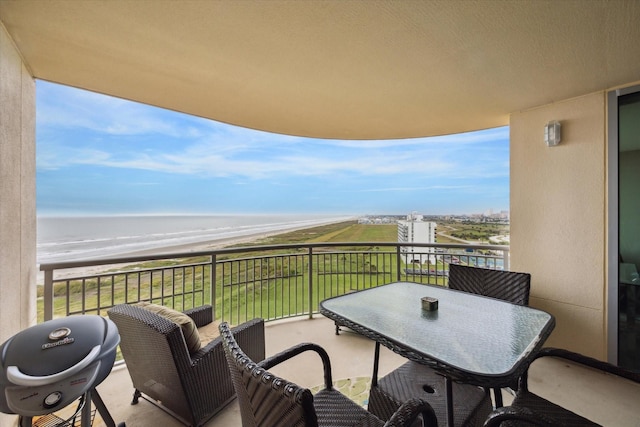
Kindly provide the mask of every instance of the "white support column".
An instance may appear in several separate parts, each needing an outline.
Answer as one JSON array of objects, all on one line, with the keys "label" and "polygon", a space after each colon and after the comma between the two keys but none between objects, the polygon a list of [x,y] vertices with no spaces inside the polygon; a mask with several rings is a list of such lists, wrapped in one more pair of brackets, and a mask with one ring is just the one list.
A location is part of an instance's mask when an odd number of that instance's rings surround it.
[{"label": "white support column", "polygon": [[[36,212],[35,157],[35,81],[29,72],[5,27],[0,22],[0,325],[0,343],[36,322]],[[0,415],[0,425],[4,425],[5,419]]]}]

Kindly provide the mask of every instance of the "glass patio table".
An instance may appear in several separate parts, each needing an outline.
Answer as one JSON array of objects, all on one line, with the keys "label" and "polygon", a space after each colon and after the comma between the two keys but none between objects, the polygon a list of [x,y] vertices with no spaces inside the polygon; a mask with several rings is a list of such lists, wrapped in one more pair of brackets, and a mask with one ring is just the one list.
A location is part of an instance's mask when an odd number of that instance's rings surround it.
[{"label": "glass patio table", "polygon": [[[326,299],[320,303],[320,313],[340,324],[376,341],[373,376],[372,381],[376,385],[380,344],[413,361],[430,366],[444,375],[447,380],[448,418],[452,422],[453,412],[451,394],[451,381],[463,382],[489,388],[504,387],[514,383],[525,370],[529,362],[551,333],[555,325],[554,317],[544,311],[491,298],[438,286],[406,282],[398,282]],[[438,310],[428,312],[422,308],[421,297],[430,297],[438,299]]]}]

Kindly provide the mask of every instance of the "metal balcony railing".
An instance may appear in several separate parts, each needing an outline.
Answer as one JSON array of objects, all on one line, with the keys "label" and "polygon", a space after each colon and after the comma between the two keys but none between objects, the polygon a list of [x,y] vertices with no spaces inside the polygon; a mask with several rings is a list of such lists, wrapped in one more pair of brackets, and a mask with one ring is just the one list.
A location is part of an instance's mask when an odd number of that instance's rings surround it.
[{"label": "metal balcony railing", "polygon": [[106,310],[117,304],[147,301],[182,310],[205,304],[213,305],[215,318],[234,324],[256,317],[272,320],[317,313],[319,302],[329,297],[401,280],[442,285],[447,285],[448,265],[453,263],[508,270],[508,246],[445,244],[391,243],[350,242],[256,246],[204,251],[102,259],[39,265],[44,274],[44,283],[38,303],[38,322],[75,314],[106,314]]}]

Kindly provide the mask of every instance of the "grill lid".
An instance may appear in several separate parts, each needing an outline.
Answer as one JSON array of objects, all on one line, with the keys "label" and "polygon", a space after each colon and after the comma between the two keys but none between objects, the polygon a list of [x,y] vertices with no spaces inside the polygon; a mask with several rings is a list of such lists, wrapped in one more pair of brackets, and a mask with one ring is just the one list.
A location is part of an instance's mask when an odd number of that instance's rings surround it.
[{"label": "grill lid", "polygon": [[2,359],[2,366],[17,366],[23,374],[33,376],[45,376],[61,372],[85,359],[98,345],[99,349],[105,344],[110,347],[105,341],[107,337],[107,322],[99,316],[73,316],[65,318],[56,319],[34,326],[23,331],[16,335],[5,344]]},{"label": "grill lid", "polygon": [[28,417],[47,414],[66,406],[102,382],[110,372],[115,360],[116,350],[120,340],[116,325],[111,320],[95,315],[80,315],[48,321],[25,330],[12,337],[0,346],[0,412],[17,414]]}]

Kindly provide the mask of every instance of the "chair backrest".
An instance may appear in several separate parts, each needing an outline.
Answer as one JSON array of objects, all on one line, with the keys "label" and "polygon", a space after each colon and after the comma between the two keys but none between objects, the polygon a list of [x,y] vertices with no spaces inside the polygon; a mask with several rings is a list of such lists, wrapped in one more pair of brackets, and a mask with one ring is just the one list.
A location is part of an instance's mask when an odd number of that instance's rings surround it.
[{"label": "chair backrest", "polygon": [[455,289],[508,301],[520,305],[529,305],[530,283],[531,275],[527,273],[516,272],[473,267],[456,264],[450,264],[448,281],[450,289]]},{"label": "chair backrest", "polygon": [[271,426],[316,427],[318,423],[313,403],[313,397],[309,389],[302,388],[293,383],[272,374],[250,359],[239,346],[233,336],[227,323],[223,322],[219,326],[225,355],[239,403],[243,427]]},{"label": "chair backrest", "polygon": [[156,314],[133,305],[121,304],[111,308],[108,312],[109,318],[116,324],[121,338],[120,347],[133,383],[134,387],[156,399],[161,400],[166,407],[188,419],[191,410],[185,394],[179,372],[189,365],[191,361],[180,326]]}]

